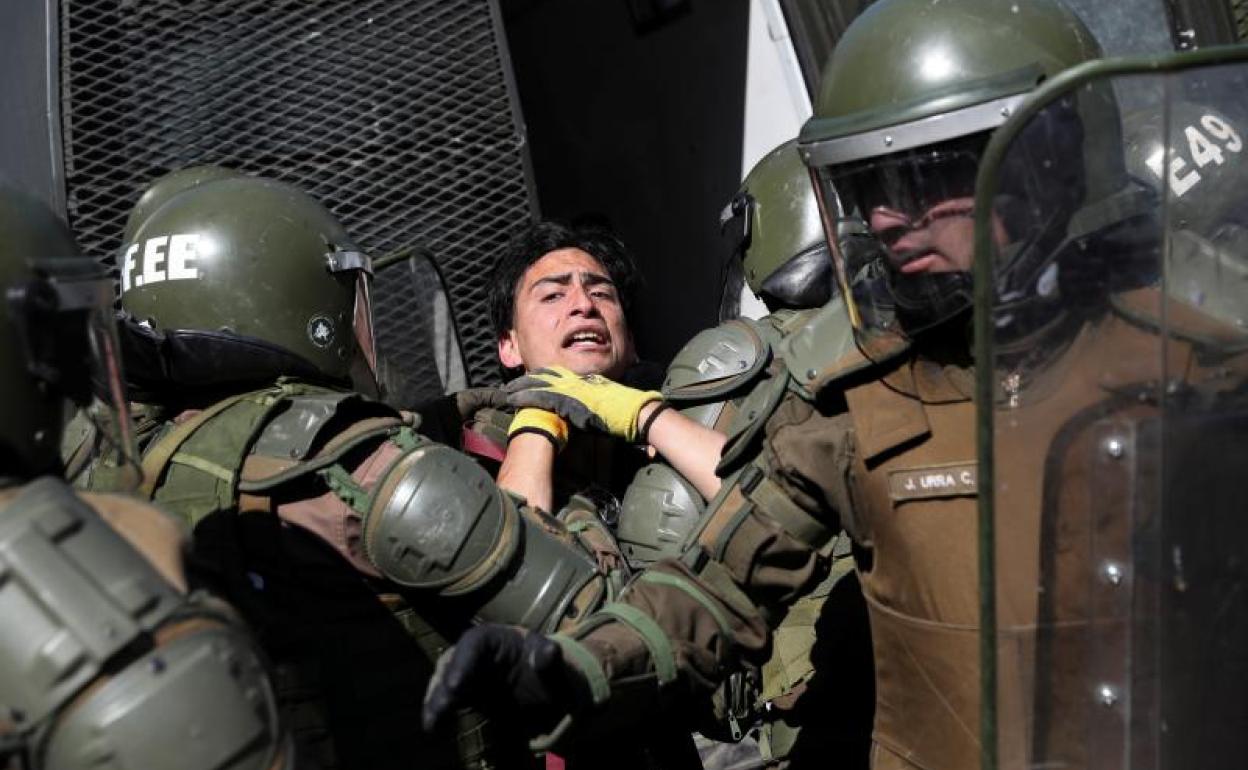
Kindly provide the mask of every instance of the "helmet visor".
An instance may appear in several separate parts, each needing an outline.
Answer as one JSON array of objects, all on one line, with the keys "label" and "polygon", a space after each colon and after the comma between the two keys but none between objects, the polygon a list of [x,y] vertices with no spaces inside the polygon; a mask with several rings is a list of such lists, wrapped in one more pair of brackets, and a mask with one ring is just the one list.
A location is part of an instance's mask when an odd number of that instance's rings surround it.
[{"label": "helmet visor", "polygon": [[989,134],[981,133],[922,148],[820,169],[816,172],[822,200],[837,200],[841,218],[865,223],[875,245],[870,249],[839,234],[833,257],[842,260],[845,275],[851,284],[865,276],[870,278],[863,290],[853,292],[862,324],[883,326],[912,335],[956,315],[970,306],[974,234],[974,186],[980,158]]},{"label": "helmet visor", "polygon": [[92,422],[96,450],[116,459],[118,466],[136,471],[124,475],[133,484],[139,481],[137,448],[127,400],[112,302],[113,296],[112,282],[89,263],[77,259],[35,261],[36,277],[22,285],[10,288],[7,297],[9,308],[19,330],[30,374],[52,391],[62,394]]}]

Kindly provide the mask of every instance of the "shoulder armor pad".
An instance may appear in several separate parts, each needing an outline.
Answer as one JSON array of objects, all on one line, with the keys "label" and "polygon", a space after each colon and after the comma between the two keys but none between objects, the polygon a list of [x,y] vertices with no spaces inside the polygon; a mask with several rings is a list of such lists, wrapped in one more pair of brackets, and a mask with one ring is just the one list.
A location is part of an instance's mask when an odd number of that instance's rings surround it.
[{"label": "shoulder armor pad", "polygon": [[812,314],[804,318],[805,322],[786,335],[777,346],[777,354],[783,360],[799,391],[807,397],[812,397],[831,384],[871,366],[891,359],[908,349],[908,345],[899,339],[880,354],[869,358],[859,349],[843,298],[839,295]]},{"label": "shoulder armor pad", "polygon": [[[404,425],[413,425],[413,417],[355,393],[318,389],[288,397],[286,407],[262,427],[244,463],[238,488],[248,492],[263,491],[317,469],[340,456],[368,439],[387,434]],[[308,463],[315,457],[319,462]]]},{"label": "shoulder armor pad", "polygon": [[[293,764],[293,744],[280,722],[276,695],[267,676],[263,659],[253,640],[230,616],[189,602],[168,626],[169,632],[157,644],[87,692],[64,712],[42,743],[43,766],[79,770],[100,767],[100,756],[109,758],[108,766],[123,768],[179,767],[188,770],[211,770],[222,767],[223,756],[229,758],[230,766],[252,770],[288,768]],[[178,725],[181,729],[154,729],[154,725]]]},{"label": "shoulder armor pad", "polygon": [[325,391],[302,394],[287,399],[288,405],[282,412],[264,426],[253,447],[253,453],[275,457],[299,458],[305,456],[316,441],[322,429],[338,412],[343,403],[349,400],[361,400],[355,393]]},{"label": "shoulder armor pad", "polygon": [[4,624],[23,633],[11,635],[0,649],[0,695],[7,712],[23,714],[26,722],[35,723],[53,714],[102,671],[113,656],[167,619],[181,602],[178,593],[136,551],[62,481],[44,477],[25,486],[0,514],[0,607],[4,607]]},{"label": "shoulder armor pad", "polygon": [[688,417],[711,428],[719,417],[725,399],[748,385],[766,366],[771,359],[770,346],[760,327],[747,319],[735,319],[703,331],[689,341],[677,354],[669,368],[662,389],[663,396]]},{"label": "shoulder armor pad", "polygon": [[700,332],[679,351],[669,367],[662,389],[665,398],[674,402],[699,402],[721,400],[750,380],[766,366],[770,359],[770,348],[763,335],[753,322],[746,319],[734,319],[711,329]]}]

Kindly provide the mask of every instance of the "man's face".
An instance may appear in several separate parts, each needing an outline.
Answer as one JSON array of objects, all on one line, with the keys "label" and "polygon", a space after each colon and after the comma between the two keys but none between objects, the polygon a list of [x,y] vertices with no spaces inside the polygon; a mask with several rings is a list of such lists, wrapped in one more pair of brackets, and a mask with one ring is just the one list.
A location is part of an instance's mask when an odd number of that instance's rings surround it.
[{"label": "man's face", "polygon": [[877,206],[870,214],[871,230],[878,233],[894,269],[906,276],[928,272],[932,273],[970,271],[972,258],[975,253],[975,219],[972,214],[973,198],[961,197],[937,203],[915,218],[885,206]]},{"label": "man's face", "polygon": [[591,255],[577,248],[567,248],[549,252],[527,269],[516,287],[512,328],[499,339],[499,358],[507,368],[522,367],[529,370],[558,365],[580,374],[599,374],[618,379],[637,358],[618,293],[605,268]]},{"label": "man's face", "polygon": [[[970,197],[958,197],[938,202],[916,217],[884,206],[874,208],[869,215],[869,223],[873,232],[877,233],[894,268],[903,275],[950,272],[969,272],[972,266],[974,251],[974,199]],[[993,228],[998,244],[1005,240],[999,221],[994,217]]]}]

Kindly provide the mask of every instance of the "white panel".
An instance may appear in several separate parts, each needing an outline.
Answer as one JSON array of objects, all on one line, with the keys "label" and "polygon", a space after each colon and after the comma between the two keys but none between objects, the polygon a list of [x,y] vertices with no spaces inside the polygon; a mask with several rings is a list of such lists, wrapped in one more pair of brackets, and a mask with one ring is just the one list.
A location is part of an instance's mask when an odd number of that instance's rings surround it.
[{"label": "white panel", "polygon": [[[742,177],[771,149],[797,135],[802,125],[811,113],[810,101],[778,0],[751,0],[750,10],[742,167]],[[744,285],[741,298],[741,314],[746,317],[759,318],[767,313],[766,306]]]}]

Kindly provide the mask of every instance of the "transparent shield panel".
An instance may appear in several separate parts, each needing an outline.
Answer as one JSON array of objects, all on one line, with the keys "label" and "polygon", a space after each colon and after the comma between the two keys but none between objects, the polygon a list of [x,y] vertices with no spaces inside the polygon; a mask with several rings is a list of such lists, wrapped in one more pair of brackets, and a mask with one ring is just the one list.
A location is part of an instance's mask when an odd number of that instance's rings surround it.
[{"label": "transparent shield panel", "polygon": [[464,389],[468,385],[459,331],[443,279],[431,256],[418,250],[411,258],[384,268],[384,281],[389,291],[399,290],[411,297],[408,324],[378,325],[375,330],[378,353],[378,378],[384,390],[387,402],[402,408],[411,408],[442,395]]},{"label": "transparent shield panel", "polygon": [[1129,746],[1134,767],[1173,768],[1239,768],[1248,756],[1248,657],[1248,524],[1241,491],[1248,454],[1248,201],[1248,163],[1243,142],[1248,133],[1244,94],[1248,92],[1248,62],[1241,50],[1240,62],[1176,72],[1167,79],[1161,161],[1150,165],[1165,191],[1164,299],[1155,306],[1169,350],[1164,407],[1157,433],[1159,496],[1152,517],[1134,538],[1138,579],[1135,631],[1139,658],[1132,701],[1137,714]]},{"label": "transparent shield panel", "polygon": [[[993,389],[992,422],[998,753],[1000,767],[1159,768],[1240,766],[1248,751],[1248,682],[1244,675],[1246,598],[1243,594],[1245,517],[1235,514],[1238,469],[1248,458],[1248,296],[1242,276],[1248,252],[1235,246],[1248,205],[1248,186],[1212,181],[1239,173],[1239,96],[1246,86],[1244,65],[1221,64],[1163,74],[1121,74],[1093,79],[1050,99],[1021,126],[990,173],[997,187],[990,211],[979,212],[993,246],[991,300],[976,309],[991,321],[993,357],[980,371]],[[1143,126],[1114,97],[1125,90],[1149,94],[1153,115]],[[1188,172],[1202,175],[1198,183],[1175,184]]]}]

